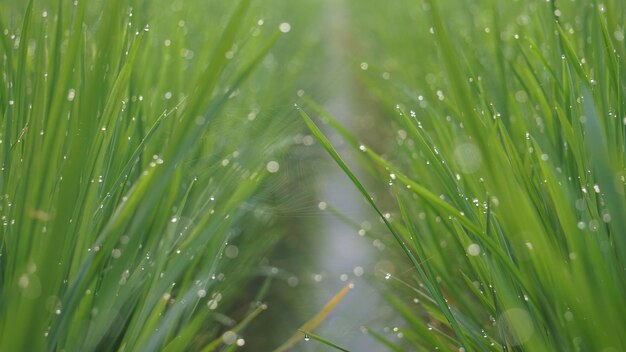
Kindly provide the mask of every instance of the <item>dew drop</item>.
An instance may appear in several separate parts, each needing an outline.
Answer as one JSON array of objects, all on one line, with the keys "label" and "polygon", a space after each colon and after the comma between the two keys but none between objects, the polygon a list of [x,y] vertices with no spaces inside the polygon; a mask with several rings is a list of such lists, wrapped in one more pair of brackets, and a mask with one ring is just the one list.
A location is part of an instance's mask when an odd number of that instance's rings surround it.
[{"label": "dew drop", "polygon": [[235,332],[228,330],[230,331],[226,331],[222,336],[222,339],[225,345],[230,345],[236,342],[237,338],[237,334]]},{"label": "dew drop", "polygon": [[276,173],[279,169],[280,166],[278,162],[276,161],[269,161],[266,166],[266,169],[271,173]]},{"label": "dew drop", "polygon": [[474,243],[473,243],[468,246],[468,254],[472,256],[477,256],[480,254],[481,250],[480,246],[478,244]]},{"label": "dew drop", "polygon": [[358,266],[353,269],[353,271],[354,275],[358,277],[362,276],[364,274],[364,270],[363,267],[359,266]]},{"label": "dew drop", "polygon": [[75,99],[76,93],[75,89],[71,89],[68,91],[67,100],[71,102],[72,101]]},{"label": "dew drop", "polygon": [[24,289],[28,288],[30,281],[27,274],[23,274],[19,279],[18,286],[23,289]]},{"label": "dew drop", "polygon": [[280,32],[285,33],[286,33],[290,32],[291,28],[291,25],[289,23],[285,22],[284,22],[280,24],[279,27]]}]

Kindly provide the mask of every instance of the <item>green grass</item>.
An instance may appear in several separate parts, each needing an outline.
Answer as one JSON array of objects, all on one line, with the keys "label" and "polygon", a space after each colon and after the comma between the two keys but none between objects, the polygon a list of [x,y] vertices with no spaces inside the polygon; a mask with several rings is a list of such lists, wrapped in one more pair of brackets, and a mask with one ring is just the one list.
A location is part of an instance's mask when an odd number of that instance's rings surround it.
[{"label": "green grass", "polygon": [[[0,244],[0,351],[215,350],[225,344],[244,344],[245,330],[235,322],[257,314],[266,291],[248,285],[262,275],[259,264],[284,233],[283,225],[275,223],[270,214],[260,214],[283,162],[297,124],[284,119],[291,108],[281,100],[285,91],[295,92],[301,64],[296,55],[285,56],[285,42],[297,41],[307,51],[303,37],[290,39],[283,24],[286,4],[276,2],[270,10],[246,0],[230,3],[194,2],[189,6],[182,2],[120,0],[109,2],[88,1],[68,2],[61,1],[2,4],[0,59],[0,141],[0,185],[2,222]],[[231,331],[227,338],[219,338],[224,331]],[[289,58],[288,69],[280,66]],[[274,79],[281,72],[280,86]]]},{"label": "green grass", "polygon": [[[363,103],[389,131],[387,140],[361,145],[356,137],[315,106],[309,107],[337,130],[356,151],[361,150],[365,164],[380,181],[378,188],[366,189],[305,112],[302,116],[312,131],[374,209],[407,258],[398,260],[397,267],[412,268],[390,282],[394,289],[387,298],[408,324],[400,332],[403,338],[372,334],[389,348],[459,351],[508,350],[532,351],[561,350],[617,351],[626,348],[624,336],[626,248],[622,234],[626,229],[622,214],[626,208],[624,181],[625,116],[623,28],[618,24],[626,9],[620,2],[531,2],[507,5],[473,2],[467,15],[461,3],[426,1],[420,4],[400,4],[374,10],[354,2],[355,26],[362,31],[361,52],[354,56],[355,66],[362,66],[361,80],[372,97]],[[390,203],[384,199],[395,199],[396,211],[386,215],[382,209]],[[385,15],[396,19],[393,24],[382,20]]]},{"label": "green grass", "polygon": [[[352,284],[339,291],[322,310],[308,306],[316,286],[278,294],[291,297],[293,307],[272,305],[273,281],[302,273],[300,253],[271,255],[276,248],[310,250],[308,241],[292,233],[298,245],[277,246],[283,237],[323,218],[307,208],[314,177],[325,173],[310,156],[324,148],[372,209],[368,235],[396,250],[379,253],[397,269],[378,284],[402,325],[378,332],[384,318],[374,317],[369,336],[381,344],[373,350],[510,351],[626,351],[626,238],[626,92],[624,25],[626,6],[619,0],[538,1],[460,0],[301,2],[118,0],[77,2],[36,0],[0,4],[0,351],[232,351],[236,349],[351,349],[328,332],[315,331],[333,313]],[[324,98],[351,108],[349,128],[324,109]],[[359,159],[351,160],[336,138],[328,137],[319,120],[341,136]],[[342,69],[339,84],[324,70]],[[359,221],[327,205],[351,224]],[[278,269],[270,266],[274,257],[286,258]],[[342,30],[327,39],[328,26]],[[320,145],[301,132],[308,128]],[[267,324],[264,314],[282,322]]]}]

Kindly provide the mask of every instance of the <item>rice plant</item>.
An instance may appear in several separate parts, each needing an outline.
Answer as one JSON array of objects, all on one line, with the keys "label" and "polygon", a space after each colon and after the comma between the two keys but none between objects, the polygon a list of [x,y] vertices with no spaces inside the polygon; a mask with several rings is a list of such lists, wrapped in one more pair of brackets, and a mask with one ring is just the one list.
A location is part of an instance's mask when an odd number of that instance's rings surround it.
[{"label": "rice plant", "polygon": [[[388,131],[378,127],[375,134],[391,136],[382,142],[373,135],[355,136],[315,103],[304,104],[301,115],[315,136],[357,187],[405,257],[397,262],[401,275],[385,275],[393,289],[387,298],[407,323],[391,335],[369,330],[388,350],[515,351],[618,351],[626,349],[625,256],[625,158],[624,13],[626,9],[620,1],[588,1],[470,2],[429,0],[395,5],[352,2],[355,32],[362,48],[353,57],[369,96],[362,102]],[[365,164],[379,180],[379,188],[367,189],[310,117],[314,113],[335,128],[355,150],[360,150]],[[395,212],[386,212],[388,198],[395,199]],[[358,142],[369,138],[373,143]]]},{"label": "rice plant", "polygon": [[[263,303],[268,286],[249,286],[262,274],[262,260],[284,233],[283,227],[259,209],[265,208],[273,180],[292,142],[291,133],[299,126],[287,120],[282,91],[295,91],[302,63],[296,54],[288,55],[283,41],[297,41],[306,52],[306,39],[288,39],[291,25],[284,17],[284,3],[275,3],[273,9],[245,0],[234,2],[132,1],[55,1],[5,2],[0,5],[0,126],[0,184],[2,224],[0,228],[0,351],[167,351],[232,349],[245,345],[244,330],[249,322],[268,307]],[[274,86],[279,71],[283,79]]]},{"label": "rice plant", "polygon": [[[381,344],[370,350],[523,351],[626,351],[626,276],[626,218],[626,107],[624,23],[626,8],[621,0],[530,1],[450,0],[393,1],[210,1],[156,0],[0,2],[0,351],[194,351],[350,349],[349,344],[317,330],[354,287],[346,275],[341,289],[307,319],[288,307],[272,307],[270,294],[289,297],[300,310],[315,293],[315,283],[297,291],[277,292],[271,281],[301,272],[301,253],[280,253],[282,268],[271,267],[271,252],[288,248],[311,252],[300,232],[317,219],[302,201],[312,178],[327,172],[309,161],[312,153],[325,149],[373,210],[369,235],[395,251],[379,252],[397,269],[380,275],[384,296],[405,324],[382,332],[377,327],[385,317],[374,316],[372,327],[362,329]],[[356,108],[349,113],[356,127],[346,127],[324,107],[325,98]],[[320,124],[336,131],[360,159],[352,163]],[[343,84],[340,92],[325,69],[337,66]],[[332,38],[325,38],[330,15],[342,24]],[[276,246],[290,231],[300,246]],[[283,322],[254,324],[263,315]],[[342,55],[349,55],[351,68],[342,67]],[[371,274],[364,263],[358,276]],[[302,132],[307,127],[319,144]],[[337,214],[352,224],[351,214]],[[298,284],[295,274],[284,281]]]}]

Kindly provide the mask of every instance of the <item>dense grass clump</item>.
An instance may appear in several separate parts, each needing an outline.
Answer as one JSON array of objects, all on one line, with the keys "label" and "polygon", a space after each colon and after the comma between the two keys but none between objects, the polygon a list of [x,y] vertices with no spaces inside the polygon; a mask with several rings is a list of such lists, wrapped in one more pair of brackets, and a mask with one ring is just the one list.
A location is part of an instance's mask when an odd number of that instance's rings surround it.
[{"label": "dense grass clump", "polygon": [[[0,351],[97,351],[214,350],[223,345],[242,346],[245,325],[264,309],[265,286],[245,290],[252,279],[262,273],[260,262],[284,232],[264,211],[269,184],[280,168],[296,125],[284,120],[284,103],[279,100],[285,90],[294,92],[300,64],[293,54],[285,64],[284,47],[274,44],[291,29],[279,2],[271,9],[262,8],[249,1],[228,2],[116,1],[36,1],[0,4],[0,161],[0,213]],[[273,85],[280,68],[280,86]],[[306,40],[297,40],[304,49]]]},{"label": "dense grass clump", "polygon": [[[369,170],[375,170],[386,192],[366,189],[303,110],[302,114],[309,127],[370,203],[409,260],[398,264],[403,275],[387,275],[395,289],[387,298],[408,323],[391,337],[371,332],[391,350],[413,349],[462,351],[507,350],[532,351],[620,351],[626,349],[626,302],[623,297],[626,291],[625,150],[626,93],[624,82],[624,4],[617,1],[542,2],[537,1],[501,4],[426,1],[419,4],[386,5],[376,11],[354,2],[355,21],[363,50],[355,60],[372,100],[363,100],[369,114],[379,116],[380,123],[389,126],[389,143],[358,143],[359,138],[344,129],[319,107],[309,104],[310,109],[335,126],[355,150],[361,151]],[[395,198],[396,212],[383,213],[385,193]],[[385,16],[396,18],[393,24],[381,20]]]}]

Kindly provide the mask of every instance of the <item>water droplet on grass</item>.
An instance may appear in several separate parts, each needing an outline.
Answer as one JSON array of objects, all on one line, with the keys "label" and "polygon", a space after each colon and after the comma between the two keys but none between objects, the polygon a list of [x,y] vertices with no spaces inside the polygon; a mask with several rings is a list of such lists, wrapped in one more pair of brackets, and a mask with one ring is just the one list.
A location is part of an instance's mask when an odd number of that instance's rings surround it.
[{"label": "water droplet on grass", "polygon": [[237,338],[237,334],[232,331],[227,331],[222,335],[222,339],[225,345],[230,345],[236,342]]},{"label": "water droplet on grass", "polygon": [[280,166],[278,162],[276,161],[271,161],[267,163],[266,168],[270,173],[276,173],[279,169]]},{"label": "water droplet on grass", "polygon": [[482,162],[482,156],[479,149],[473,144],[469,143],[465,143],[456,147],[454,154],[454,158],[457,165],[462,173],[466,174],[470,174],[475,172],[479,170],[481,166]]},{"label": "water droplet on grass", "polygon": [[364,269],[360,266],[358,266],[353,269],[353,271],[354,275],[358,277],[362,276],[364,273]]},{"label": "water droplet on grass", "polygon": [[292,276],[287,279],[287,284],[291,287],[295,287],[299,284],[299,280],[296,276]]},{"label": "water droplet on grass", "polygon": [[18,284],[19,287],[23,289],[24,289],[28,288],[30,281],[27,274],[23,274],[19,279]]},{"label": "water droplet on grass", "polygon": [[480,246],[477,244],[473,243],[468,246],[468,254],[472,256],[477,256],[480,254],[481,250]]},{"label": "water droplet on grass", "polygon": [[229,245],[225,248],[224,253],[228,258],[233,259],[237,257],[239,253],[239,250],[237,246],[233,245]]},{"label": "water droplet on grass", "polygon": [[212,299],[207,302],[207,305],[210,310],[214,310],[217,309],[218,305],[218,301],[216,299]]},{"label": "water droplet on grass", "polygon": [[286,33],[290,32],[291,28],[291,25],[289,23],[285,22],[284,22],[280,24],[279,27],[280,32],[285,33]]}]

